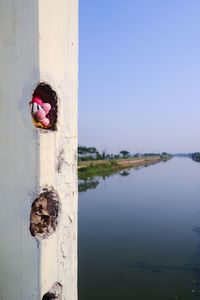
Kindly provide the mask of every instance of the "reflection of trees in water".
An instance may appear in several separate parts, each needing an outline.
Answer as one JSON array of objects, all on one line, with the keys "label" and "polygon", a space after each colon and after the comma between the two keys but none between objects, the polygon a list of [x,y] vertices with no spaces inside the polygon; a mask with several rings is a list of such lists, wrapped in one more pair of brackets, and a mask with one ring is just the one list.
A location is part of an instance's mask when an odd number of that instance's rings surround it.
[{"label": "reflection of trees in water", "polygon": [[95,180],[96,181],[92,180],[86,180],[79,182],[78,187],[78,191],[80,192],[84,192],[88,190],[89,189],[95,189],[99,183],[99,181]]},{"label": "reflection of trees in water", "polygon": [[[99,182],[99,181],[93,178],[89,178],[91,179],[79,180],[78,187],[78,192],[85,192],[90,189],[94,189],[98,186]],[[131,173],[126,170],[122,171],[118,171],[117,173],[112,173],[108,174],[105,176],[100,176],[103,180],[107,180],[106,179],[115,175],[118,174],[122,176],[126,176],[131,175],[129,174]]]},{"label": "reflection of trees in water", "polygon": [[140,166],[129,167],[123,170],[118,170],[113,172],[109,172],[103,175],[99,176],[92,176],[86,179],[79,179],[78,190],[80,192],[84,192],[90,189],[95,189],[99,183],[99,182],[97,179],[98,177],[104,180],[105,180],[110,177],[112,177],[116,175],[119,175],[125,177],[130,175],[131,174],[131,170],[138,171],[142,169],[153,165],[157,163],[150,163],[152,164],[147,164]]},{"label": "reflection of trees in water", "polygon": [[111,172],[103,176],[100,177],[104,180],[105,180],[110,177],[112,177],[116,175],[125,176],[131,175],[130,174],[129,170],[132,168],[128,168],[128,169],[121,171],[122,170],[118,171],[120,170],[112,172]]},{"label": "reflection of trees in water", "polygon": [[122,172],[118,174],[121,176],[129,176],[130,174],[131,173],[125,170]]}]

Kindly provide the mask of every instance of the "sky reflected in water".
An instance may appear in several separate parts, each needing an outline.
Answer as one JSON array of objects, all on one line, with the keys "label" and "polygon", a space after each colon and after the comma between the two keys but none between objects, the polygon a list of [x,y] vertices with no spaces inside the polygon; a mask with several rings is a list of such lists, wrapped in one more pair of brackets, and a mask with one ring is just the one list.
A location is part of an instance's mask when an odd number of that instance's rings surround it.
[{"label": "sky reflected in water", "polygon": [[200,299],[200,279],[199,275],[200,263],[200,165],[187,158],[176,158],[166,163],[161,163],[138,170],[130,169],[127,176],[115,175],[105,179],[99,178],[94,179],[99,183],[93,188],[79,194],[79,300],[161,300],[180,299],[191,300]]}]

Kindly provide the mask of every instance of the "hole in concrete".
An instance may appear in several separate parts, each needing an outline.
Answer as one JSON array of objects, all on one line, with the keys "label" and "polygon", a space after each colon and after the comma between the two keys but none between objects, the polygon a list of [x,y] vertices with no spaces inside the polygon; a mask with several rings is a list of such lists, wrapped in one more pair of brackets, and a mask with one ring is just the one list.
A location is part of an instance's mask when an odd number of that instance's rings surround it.
[{"label": "hole in concrete", "polygon": [[33,202],[31,207],[30,222],[30,231],[31,235],[39,239],[44,239],[51,235],[56,229],[58,223],[58,219],[60,210],[60,204],[58,194],[53,190],[45,190],[45,191],[41,193],[37,199]]},{"label": "hole in concrete", "polygon": [[62,292],[62,287],[60,283],[56,282],[50,290],[43,296],[42,300],[61,300]]},{"label": "hole in concrete", "polygon": [[33,120],[35,127],[54,131],[56,130],[57,118],[57,106],[58,100],[56,92],[54,91],[50,85],[44,82],[42,82],[38,84],[33,93],[31,102],[29,103]]}]

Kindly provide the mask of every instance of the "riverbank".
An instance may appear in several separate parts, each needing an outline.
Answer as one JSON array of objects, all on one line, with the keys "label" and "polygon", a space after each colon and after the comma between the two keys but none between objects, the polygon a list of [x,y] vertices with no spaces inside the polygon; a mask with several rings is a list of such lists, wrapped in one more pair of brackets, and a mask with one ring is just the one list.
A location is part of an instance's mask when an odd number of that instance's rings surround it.
[{"label": "riverbank", "polygon": [[155,156],[146,156],[144,157],[140,157],[123,159],[111,160],[101,160],[87,161],[83,161],[79,162],[78,167],[78,175],[79,179],[84,179],[91,178],[97,176],[106,176],[112,174],[110,173],[115,173],[121,170],[130,168],[144,166],[160,162],[161,161],[165,161],[169,159],[169,157]]}]

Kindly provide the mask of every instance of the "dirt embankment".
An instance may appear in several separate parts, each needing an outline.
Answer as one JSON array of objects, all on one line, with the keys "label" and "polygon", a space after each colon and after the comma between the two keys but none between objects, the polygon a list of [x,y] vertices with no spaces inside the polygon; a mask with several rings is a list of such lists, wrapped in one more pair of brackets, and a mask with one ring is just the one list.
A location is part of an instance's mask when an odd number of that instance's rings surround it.
[{"label": "dirt embankment", "polygon": [[[125,159],[121,159],[113,160],[113,165],[117,165],[121,167],[141,166],[146,164],[149,163],[159,162],[161,159],[161,157],[159,156],[154,156],[152,157],[137,158]],[[112,161],[108,160],[95,160],[93,161],[87,161],[79,162],[78,167],[78,169],[82,169],[84,168],[100,166],[104,165],[108,165],[112,164]]]}]

